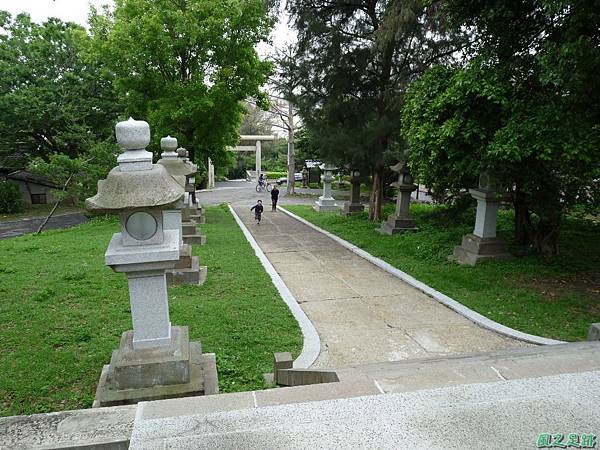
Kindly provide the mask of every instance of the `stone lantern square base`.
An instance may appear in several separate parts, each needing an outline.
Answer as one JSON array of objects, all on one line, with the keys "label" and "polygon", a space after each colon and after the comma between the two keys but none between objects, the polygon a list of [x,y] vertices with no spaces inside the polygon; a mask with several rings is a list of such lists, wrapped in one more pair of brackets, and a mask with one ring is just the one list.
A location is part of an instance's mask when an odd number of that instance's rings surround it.
[{"label": "stone lantern square base", "polygon": [[208,272],[207,266],[200,266],[200,261],[198,256],[191,256],[191,263],[189,267],[171,269],[166,271],[166,280],[169,285],[201,285],[206,281]]},{"label": "stone lantern square base", "polygon": [[338,207],[335,199],[329,198],[319,197],[315,203],[314,210],[318,212],[334,212],[338,210]]},{"label": "stone lantern square base", "polygon": [[360,203],[345,202],[340,210],[340,214],[344,216],[348,216],[355,213],[359,213],[364,211],[364,205]]},{"label": "stone lantern square base", "polygon": [[390,216],[387,220],[383,222],[381,226],[378,230],[380,233],[385,234],[391,235],[409,231],[417,231],[418,228],[414,219],[408,218],[400,218],[396,216]]},{"label": "stone lantern square base", "polygon": [[468,234],[463,237],[460,247],[456,245],[453,254],[448,258],[461,264],[474,266],[479,262],[486,260],[497,259],[509,259],[513,257],[506,249],[505,242],[498,238],[482,238],[473,234]]},{"label": "stone lantern square base", "polygon": [[103,367],[93,407],[99,407],[132,404],[139,402],[168,398],[218,394],[218,384],[215,354],[203,354],[200,343],[189,341],[188,328],[172,326],[171,345],[142,349],[133,349],[133,331],[123,332],[119,349],[113,351],[110,364]]}]

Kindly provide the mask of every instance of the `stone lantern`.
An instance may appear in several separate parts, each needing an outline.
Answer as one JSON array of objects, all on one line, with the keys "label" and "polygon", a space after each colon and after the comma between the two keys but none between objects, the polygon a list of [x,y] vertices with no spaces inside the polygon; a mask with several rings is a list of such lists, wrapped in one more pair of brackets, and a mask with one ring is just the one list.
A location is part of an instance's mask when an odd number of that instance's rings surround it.
[{"label": "stone lantern", "polygon": [[336,200],[332,196],[332,183],[334,179],[333,175],[333,171],[337,169],[335,166],[326,163],[320,167],[324,173],[321,178],[323,182],[323,194],[318,199],[315,203],[314,209],[319,212],[324,212],[337,211],[338,208],[336,204]]},{"label": "stone lantern", "polygon": [[302,188],[308,188],[309,176],[309,171],[307,167],[305,166],[304,166],[301,173],[302,173]]},{"label": "stone lantern", "polygon": [[343,208],[340,212],[343,216],[348,216],[354,213],[364,212],[364,206],[360,200],[360,193],[361,175],[358,170],[352,170],[350,175],[351,191],[351,198],[349,202],[344,202]]},{"label": "stone lantern", "polygon": [[86,208],[93,213],[119,214],[122,231],[114,234],[105,255],[105,263],[115,271],[127,275],[133,330],[123,333],[119,348],[113,352],[110,364],[103,367],[94,406],[105,406],[134,403],[139,401],[176,396],[197,395],[215,390],[211,383],[205,388],[205,372],[216,375],[214,355],[203,355],[199,343],[189,341],[187,326],[171,326],[165,271],[174,267],[179,259],[180,241],[178,230],[166,228],[163,211],[173,209],[180,203],[184,193],[183,187],[172,178],[163,165],[152,165],[152,154],[144,149],[150,141],[150,129],[146,122],[131,119],[116,125],[117,142],[125,151],[117,158],[118,166],[112,169],[106,179],[98,182],[98,194],[86,200]]},{"label": "stone lantern", "polygon": [[501,200],[496,191],[495,183],[488,173],[482,172],[479,178],[479,187],[476,189],[470,189],[469,192],[477,202],[476,220],[473,233],[465,235],[460,246],[455,247],[453,254],[449,258],[457,262],[468,265],[475,265],[482,260],[497,259],[507,259],[513,256],[508,253],[504,242],[496,236],[497,220],[497,214]]},{"label": "stone lantern", "polygon": [[410,209],[411,193],[417,189],[417,185],[414,184],[413,179],[407,167],[405,162],[401,161],[395,165],[390,167],[391,170],[398,173],[398,181],[391,185],[398,188],[398,193],[395,214],[388,217],[379,230],[382,233],[391,235],[407,231],[415,231],[418,229],[414,220],[410,214]]},{"label": "stone lantern", "polygon": [[195,179],[198,169],[197,165],[189,160],[189,151],[182,147],[177,149],[177,153],[179,158],[188,165],[191,167],[191,173],[186,176],[185,192],[186,190],[185,201],[186,207],[183,212],[183,217],[184,221],[194,223],[192,224],[205,223],[205,219],[202,208],[198,203],[196,197]]},{"label": "stone lantern", "polygon": [[[207,275],[207,266],[200,266],[199,256],[192,256],[192,249],[190,244],[184,242],[183,237],[184,228],[182,218],[182,211],[185,206],[182,196],[181,201],[172,209],[163,210],[163,215],[164,225],[166,229],[173,229],[177,231],[179,236],[180,254],[180,258],[173,269],[168,269],[166,273],[168,282],[175,284],[187,284],[198,285],[205,282]],[[186,177],[192,173],[192,168],[178,157],[177,151],[177,139],[169,136],[161,138],[161,148],[163,152],[160,160],[156,163],[166,168],[167,172],[184,188],[186,183]],[[192,224],[192,234],[198,234],[194,224]]]}]

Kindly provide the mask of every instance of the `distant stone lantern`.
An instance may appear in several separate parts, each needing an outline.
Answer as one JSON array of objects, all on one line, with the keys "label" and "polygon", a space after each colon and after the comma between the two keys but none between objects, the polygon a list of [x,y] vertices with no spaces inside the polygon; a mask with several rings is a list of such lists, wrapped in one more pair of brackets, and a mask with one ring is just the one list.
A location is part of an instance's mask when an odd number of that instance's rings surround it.
[{"label": "distant stone lantern", "polygon": [[321,178],[323,183],[323,194],[319,197],[315,203],[314,210],[321,212],[326,212],[337,211],[338,207],[337,208],[336,201],[332,195],[332,183],[334,179],[333,175],[333,171],[337,169],[335,166],[326,163],[320,167],[324,172]]},{"label": "distant stone lantern", "polygon": [[486,172],[482,172],[479,177],[479,187],[476,189],[470,189],[469,192],[473,198],[477,201],[477,206],[476,219],[473,233],[465,235],[460,246],[456,246],[453,253],[449,258],[462,264],[471,265],[476,265],[479,261],[494,259],[507,259],[513,256],[508,253],[504,242],[496,236],[497,226],[497,215],[501,200],[496,191],[497,187],[492,177]]},{"label": "distant stone lantern", "polygon": [[[183,238],[184,228],[182,217],[182,210],[186,207],[182,196],[182,200],[176,206],[176,208],[163,211],[163,215],[165,228],[177,230],[179,235],[180,253],[180,258],[174,269],[168,269],[166,273],[168,282],[176,284],[185,284],[198,285],[205,282],[207,275],[207,266],[200,266],[200,261],[198,256],[193,256],[191,245],[185,242]],[[176,138],[168,136],[161,139],[161,147],[162,151],[161,158],[156,164],[162,165],[173,178],[184,188],[186,184],[186,177],[193,173],[193,168],[178,157],[177,148],[178,143]],[[187,235],[199,235],[199,234],[194,224],[186,224],[186,229]],[[185,241],[189,241],[188,237]]]},{"label": "distant stone lantern", "polygon": [[360,201],[360,195],[361,175],[358,170],[351,170],[350,180],[351,186],[351,198],[349,202],[345,202],[340,212],[343,216],[348,216],[354,213],[364,212],[364,205]]},{"label": "distant stone lantern", "polygon": [[189,160],[189,151],[186,149],[181,147],[177,149],[178,157],[191,168],[191,173],[186,176],[185,192],[186,190],[185,200],[186,208],[183,212],[183,218],[185,222],[200,223],[205,223],[205,217],[201,206],[198,204],[196,196],[196,181],[195,176],[198,170],[198,166]]},{"label": "distant stone lantern", "polygon": [[171,396],[198,395],[206,391],[202,377],[203,370],[216,372],[213,355],[202,355],[200,344],[189,341],[187,327],[171,326],[165,272],[179,261],[180,239],[178,230],[165,228],[163,211],[176,208],[184,194],[183,187],[168,173],[163,165],[152,165],[152,154],[144,149],[150,141],[150,128],[146,122],[131,119],[116,125],[117,142],[126,151],[117,158],[118,166],[112,169],[105,180],[98,181],[98,194],[86,200],[86,208],[92,212],[118,214],[121,222],[121,232],[114,234],[105,255],[105,261],[114,271],[127,274],[133,329],[122,334],[120,346],[113,354],[109,365],[104,366],[96,394],[95,406],[109,406]]},{"label": "distant stone lantern", "polygon": [[390,235],[408,231],[416,231],[417,229],[415,221],[410,214],[411,193],[416,190],[418,186],[413,183],[413,178],[408,169],[405,162],[401,161],[395,165],[390,167],[391,170],[398,173],[398,181],[392,184],[392,186],[398,188],[398,193],[395,214],[390,216],[382,225],[379,230],[382,233]]}]

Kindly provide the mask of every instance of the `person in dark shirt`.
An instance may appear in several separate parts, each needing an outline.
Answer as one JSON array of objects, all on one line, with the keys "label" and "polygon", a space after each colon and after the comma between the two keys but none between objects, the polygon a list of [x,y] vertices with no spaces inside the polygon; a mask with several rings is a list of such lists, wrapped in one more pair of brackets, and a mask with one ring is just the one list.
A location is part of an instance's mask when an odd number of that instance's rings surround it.
[{"label": "person in dark shirt", "polygon": [[272,211],[276,211],[279,194],[279,191],[276,185],[275,185],[272,190],[271,193],[272,207]]},{"label": "person in dark shirt", "polygon": [[264,209],[262,204],[262,200],[258,200],[256,204],[249,210],[254,210],[255,214],[255,219],[257,223],[257,225],[260,225],[262,213]]}]

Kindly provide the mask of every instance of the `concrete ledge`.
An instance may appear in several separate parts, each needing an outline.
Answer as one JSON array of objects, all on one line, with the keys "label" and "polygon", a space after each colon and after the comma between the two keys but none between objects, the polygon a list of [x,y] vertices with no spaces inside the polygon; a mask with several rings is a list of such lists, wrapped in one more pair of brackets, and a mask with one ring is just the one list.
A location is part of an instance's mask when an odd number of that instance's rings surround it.
[{"label": "concrete ledge", "polygon": [[230,211],[244,235],[254,250],[256,255],[262,264],[282,298],[287,305],[300,327],[304,338],[303,348],[301,353],[293,364],[295,368],[309,368],[315,361],[320,353],[320,339],[317,330],[299,305],[296,299],[270,262],[249,231],[230,204],[228,204]]},{"label": "concrete ledge", "polygon": [[522,341],[540,345],[551,345],[565,343],[562,341],[546,338],[521,332],[496,322],[476,312],[438,291],[425,284],[408,274],[394,267],[390,264],[378,258],[337,236],[288,211],[282,207],[278,207],[281,211],[313,229],[327,236],[349,250],[367,260],[378,267],[399,278],[403,281],[426,294],[473,322],[482,327],[506,336]]}]

